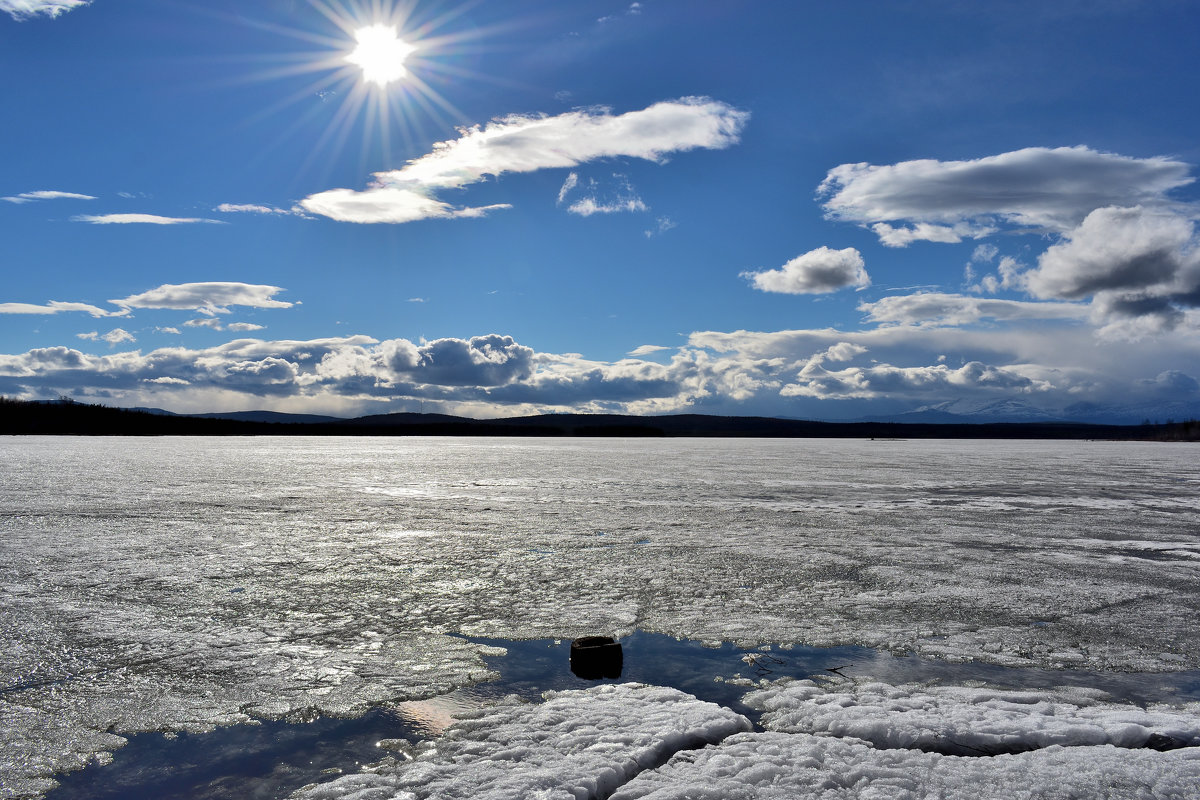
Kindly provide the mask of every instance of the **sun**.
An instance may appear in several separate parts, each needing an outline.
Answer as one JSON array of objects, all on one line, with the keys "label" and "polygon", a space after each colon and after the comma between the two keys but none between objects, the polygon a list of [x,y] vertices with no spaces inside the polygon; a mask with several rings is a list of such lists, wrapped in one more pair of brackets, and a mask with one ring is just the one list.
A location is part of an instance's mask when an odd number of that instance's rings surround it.
[{"label": "sun", "polygon": [[292,121],[277,134],[280,141],[308,130],[315,120],[326,119],[324,129],[310,145],[308,158],[299,168],[304,171],[326,162],[330,151],[343,151],[355,130],[361,134],[361,158],[377,148],[376,162],[395,163],[390,150],[398,144],[407,153],[426,146],[436,134],[466,124],[469,118],[442,92],[466,81],[497,82],[497,77],[470,68],[479,55],[493,48],[485,40],[503,35],[507,27],[476,25],[468,13],[483,0],[291,0],[290,5],[309,9],[298,15],[301,25],[294,28],[271,21],[229,16],[230,23],[246,25],[316,46],[312,49],[300,49],[269,55],[246,55],[245,59],[262,67],[244,73],[241,80],[252,82],[282,79],[295,82],[292,90],[260,108],[246,123],[257,124],[295,107],[302,113],[287,113]]},{"label": "sun", "polygon": [[363,80],[383,88],[392,82],[405,77],[409,73],[404,64],[407,59],[417,48],[400,38],[395,27],[382,24],[375,24],[357,29],[354,34],[358,46],[344,60],[361,67]]}]

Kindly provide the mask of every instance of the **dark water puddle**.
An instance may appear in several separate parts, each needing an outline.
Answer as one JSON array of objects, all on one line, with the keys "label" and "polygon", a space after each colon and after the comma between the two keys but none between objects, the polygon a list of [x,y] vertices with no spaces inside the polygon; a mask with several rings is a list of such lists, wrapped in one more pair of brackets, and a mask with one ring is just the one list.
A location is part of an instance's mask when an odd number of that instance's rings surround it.
[{"label": "dark water puddle", "polygon": [[546,690],[580,689],[599,684],[634,681],[677,688],[701,699],[727,706],[757,722],[759,713],[741,704],[749,680],[827,676],[868,677],[891,683],[937,681],[953,685],[976,680],[1007,688],[1044,688],[1069,685],[1102,689],[1118,700],[1135,703],[1200,701],[1200,671],[1157,674],[1124,674],[1008,668],[976,663],[953,664],[892,655],[861,647],[814,648],[800,646],[745,649],[726,642],[717,647],[663,635],[638,632],[622,639],[623,669],[619,679],[585,680],[570,672],[570,641],[470,639],[507,649],[507,655],[484,658],[501,678],[425,701],[385,704],[356,719],[321,718],[309,723],[270,722],[222,728],[207,734],[180,734],[172,739],[156,733],[134,734],[110,764],[60,776],[60,787],[46,794],[47,800],[211,800],[227,798],[282,798],[303,785],[354,771],[389,754],[379,743],[391,739],[423,740],[437,737],[458,712],[488,705],[511,693],[536,702]]}]

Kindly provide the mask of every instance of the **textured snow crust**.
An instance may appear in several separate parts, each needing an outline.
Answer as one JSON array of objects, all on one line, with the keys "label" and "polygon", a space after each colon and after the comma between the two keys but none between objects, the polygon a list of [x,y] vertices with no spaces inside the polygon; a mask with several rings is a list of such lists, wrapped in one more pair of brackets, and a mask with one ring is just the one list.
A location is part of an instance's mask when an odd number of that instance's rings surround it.
[{"label": "textured snow crust", "polygon": [[1124,748],[1171,748],[1200,746],[1200,704],[1143,707],[1106,702],[1103,692],[1074,687],[1037,691],[1018,691],[958,686],[896,686],[872,681],[820,683],[803,680],[783,682],[747,694],[744,703],[763,712],[761,723],[766,730],[865,740],[880,749],[914,749],[961,755],[991,755],[1020,752],[1058,745],[1075,747],[1109,745]]},{"label": "textured snow crust", "polygon": [[[673,689],[629,684],[547,694],[544,704],[507,704],[475,712],[451,727],[441,739],[418,748],[409,760],[388,759],[360,773],[304,788],[292,795],[292,800],[416,800],[420,798],[527,798],[577,800],[609,796],[610,800],[736,800],[740,798],[1024,798],[1195,798],[1200,781],[1200,747],[1171,750],[1129,749],[1145,743],[1145,722],[1176,735],[1195,734],[1197,718],[1101,702],[1087,690],[1039,693],[945,687],[945,691],[866,684],[855,691],[828,692],[816,699],[809,681],[767,687],[751,695],[762,706],[787,708],[790,714],[767,712],[769,733],[751,733],[746,718]],[[999,744],[1021,751],[984,758],[925,752],[925,746],[940,746],[947,731],[982,748]],[[804,724],[789,727],[819,727],[821,735],[787,729],[786,718],[802,705],[821,707],[823,726]],[[913,713],[915,736],[895,729],[895,718]],[[853,737],[854,732],[875,736],[877,743]],[[876,717],[865,721],[860,709],[872,709]],[[948,726],[937,721],[939,711],[952,720]],[[845,725],[839,724],[839,709],[845,709]],[[982,731],[971,739],[973,724]]]},{"label": "textured snow crust", "polygon": [[879,750],[859,740],[768,732],[739,734],[714,747],[678,754],[659,770],[642,773],[615,793],[608,800],[918,800],[933,798],[969,798],[973,800],[1135,800],[1194,800],[1200,780],[1200,750],[1188,749],[1163,753],[1146,750],[1131,751],[1113,747],[1052,747],[1034,752],[985,758],[960,757],[912,750]]},{"label": "textured snow crust", "polygon": [[643,770],[657,767],[676,752],[720,741],[737,732],[749,730],[752,724],[743,716],[674,689],[634,684],[605,685],[582,691],[548,692],[543,703],[530,705],[515,702],[469,715],[451,727],[442,738],[415,753],[413,760],[393,760],[375,765],[367,772],[308,787],[293,794],[294,800],[458,798],[477,800],[524,798],[580,800],[606,796]]},{"label": "textured snow crust", "polygon": [[1200,505],[1200,448],[1188,444],[665,440],[247,439],[9,437],[0,442],[0,797],[34,797],[51,786],[53,774],[105,759],[128,732],[199,730],[262,719],[356,714],[375,702],[437,695],[490,677],[478,647],[461,636],[525,639],[652,631],[699,640],[865,646],[952,661],[980,660],[1007,666],[1158,672],[1200,668]]}]

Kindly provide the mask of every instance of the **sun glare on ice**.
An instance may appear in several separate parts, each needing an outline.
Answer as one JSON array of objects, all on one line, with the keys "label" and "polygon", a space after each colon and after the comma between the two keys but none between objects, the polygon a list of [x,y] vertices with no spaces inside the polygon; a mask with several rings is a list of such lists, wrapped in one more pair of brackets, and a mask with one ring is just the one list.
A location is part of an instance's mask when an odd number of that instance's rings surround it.
[{"label": "sun glare on ice", "polygon": [[399,38],[395,27],[381,24],[377,24],[357,29],[354,34],[358,46],[346,57],[346,61],[361,67],[363,81],[375,84],[381,88],[408,75],[405,63],[408,57],[416,48],[412,45]]}]

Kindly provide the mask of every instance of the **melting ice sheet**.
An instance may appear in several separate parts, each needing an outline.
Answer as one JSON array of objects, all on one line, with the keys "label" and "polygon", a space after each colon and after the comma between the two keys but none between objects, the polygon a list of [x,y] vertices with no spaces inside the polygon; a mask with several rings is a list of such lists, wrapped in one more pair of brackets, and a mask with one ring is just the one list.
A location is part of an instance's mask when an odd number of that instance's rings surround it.
[{"label": "melting ice sheet", "polygon": [[0,443],[0,797],[33,797],[53,786],[53,775],[101,760],[137,731],[199,731],[247,721],[357,715],[379,702],[435,696],[489,677],[481,645],[461,637],[537,638],[647,630],[711,641],[865,646],[941,659],[1026,667],[1142,672],[1200,668],[1200,512],[1195,501],[1200,451],[1195,445],[1054,442],[612,441],[402,439],[108,439],[13,437]]}]

